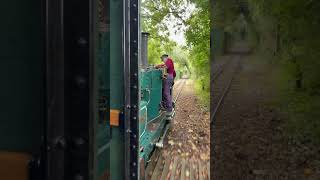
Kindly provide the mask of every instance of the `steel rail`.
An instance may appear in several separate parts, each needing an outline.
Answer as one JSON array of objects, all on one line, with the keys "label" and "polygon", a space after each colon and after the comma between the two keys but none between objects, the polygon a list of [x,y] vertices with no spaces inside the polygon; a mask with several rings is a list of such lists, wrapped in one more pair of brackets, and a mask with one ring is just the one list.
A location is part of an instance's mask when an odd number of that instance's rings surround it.
[{"label": "steel rail", "polygon": [[228,83],[226,87],[225,87],[222,95],[221,95],[219,100],[212,114],[211,113],[211,118],[210,123],[213,123],[214,120],[216,115],[220,108],[222,103],[224,100],[230,89],[232,83],[239,67],[240,63],[239,59],[241,58],[238,58],[237,63],[237,64],[231,78]]},{"label": "steel rail", "polygon": [[221,66],[217,72],[219,73],[216,73],[213,77],[214,82],[220,75],[221,75],[224,70],[225,63],[222,68]]},{"label": "steel rail", "polygon": [[186,81],[186,79],[183,79],[183,83],[182,81],[180,87],[181,85],[181,87],[179,92],[176,96],[173,102],[176,103],[181,94],[182,91]]},{"label": "steel rail", "polygon": [[216,74],[213,76],[213,81],[214,81],[224,72],[225,68],[225,66],[226,66],[231,62],[229,61],[227,62],[226,62],[222,65],[220,67]]}]

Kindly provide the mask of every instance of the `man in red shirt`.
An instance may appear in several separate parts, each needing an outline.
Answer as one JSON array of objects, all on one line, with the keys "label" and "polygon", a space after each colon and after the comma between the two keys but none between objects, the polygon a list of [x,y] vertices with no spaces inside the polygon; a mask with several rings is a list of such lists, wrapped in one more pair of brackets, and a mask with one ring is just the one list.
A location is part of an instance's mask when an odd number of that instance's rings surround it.
[{"label": "man in red shirt", "polygon": [[167,76],[163,81],[163,91],[164,107],[165,107],[167,112],[172,112],[172,99],[171,90],[173,83],[174,79],[176,75],[173,61],[168,55],[165,54],[161,56],[161,60],[165,63],[156,66],[156,68],[165,67],[167,70]]}]

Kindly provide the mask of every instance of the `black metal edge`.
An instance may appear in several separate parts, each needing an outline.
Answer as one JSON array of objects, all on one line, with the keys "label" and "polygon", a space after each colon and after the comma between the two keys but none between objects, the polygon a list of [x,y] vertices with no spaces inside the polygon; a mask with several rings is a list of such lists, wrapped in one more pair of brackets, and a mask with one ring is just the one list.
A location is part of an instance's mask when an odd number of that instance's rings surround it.
[{"label": "black metal edge", "polygon": [[39,53],[42,61],[40,62],[41,70],[41,79],[42,87],[38,90],[42,90],[41,95],[42,93],[42,99],[43,97],[41,104],[43,113],[42,118],[40,124],[40,137],[38,137],[40,141],[40,143],[38,147],[32,152],[32,158],[28,161],[27,166],[28,175],[28,179],[35,180],[45,179],[46,157],[46,143],[47,145],[46,138],[46,123],[47,125],[46,119],[47,115],[46,108],[47,101],[46,96],[47,92],[46,91],[47,87],[46,86],[46,50],[46,40],[45,42],[46,36],[46,15],[45,17],[46,9],[46,5],[45,1],[38,1],[36,2],[40,3],[35,6],[39,8],[38,10],[40,18],[40,23],[39,21],[40,27],[40,35],[39,33],[41,46]]},{"label": "black metal edge", "polygon": [[130,96],[131,101],[130,124],[131,131],[130,136],[130,179],[138,179],[139,174],[138,169],[138,161],[139,153],[138,155],[139,143],[139,124],[138,120],[139,114],[139,62],[140,28],[139,13],[140,1],[138,0],[131,0],[130,3],[130,82],[131,98]]},{"label": "black metal edge", "polygon": [[139,174],[138,171],[138,152],[139,142],[138,121],[139,113],[138,115],[139,101],[139,61],[139,43],[140,29],[139,14],[140,0],[125,0],[124,7],[124,25],[123,29],[124,35],[124,44],[123,48],[124,60],[124,67],[125,89],[125,155],[125,179],[129,179],[131,180],[138,179]]},{"label": "black metal edge", "polygon": [[63,179],[92,178],[92,171],[94,162],[88,160],[94,158],[92,153],[93,143],[92,129],[93,121],[93,103],[94,96],[93,91],[94,67],[93,69],[94,57],[94,39],[95,35],[94,30],[95,21],[94,9],[95,5],[93,0],[70,1],[58,0],[56,1],[46,0],[44,4],[45,22],[45,57],[46,75],[45,79],[46,83],[46,100],[47,108],[45,128],[46,134],[45,140],[46,158],[45,166],[46,180],[52,180]]},{"label": "black metal edge", "polygon": [[65,112],[67,139],[67,147],[68,157],[66,163],[65,179],[89,179],[89,144],[90,140],[89,133],[90,105],[90,26],[90,9],[89,4],[90,0],[70,0],[64,2],[64,28],[65,52],[64,54],[65,60]]},{"label": "black metal edge", "polygon": [[40,31],[41,48],[40,52],[42,61],[41,62],[41,72],[43,96],[42,106],[44,111],[43,114],[41,123],[42,127],[41,132],[41,144],[39,148],[36,152],[33,152],[33,156],[32,158],[28,163],[28,174],[30,180],[42,180],[46,179],[47,155],[46,149],[47,145],[47,137],[46,139],[47,133],[46,135],[47,129],[47,121],[46,123],[48,113],[47,112],[47,60],[47,51],[46,42],[47,44],[46,37],[46,28],[47,30],[46,21],[46,5],[47,5],[46,1],[43,1],[39,0],[40,24]]},{"label": "black metal edge", "polygon": [[45,0],[45,38],[46,80],[46,108],[47,108],[45,128],[46,133],[45,142],[46,155],[45,168],[45,180],[52,180],[63,179],[65,170],[65,166],[64,162],[65,156],[65,152],[63,148],[55,147],[60,140],[62,143],[65,135],[65,128],[64,124],[65,120],[64,115],[64,43],[63,27],[64,28],[62,17],[63,19],[63,4],[64,0],[58,0],[54,1],[50,0]]},{"label": "black metal edge", "polygon": [[97,86],[98,82],[97,83],[96,56],[96,50],[95,52],[97,41],[96,43],[97,35],[98,21],[97,8],[97,0],[89,0],[89,56],[89,95],[90,102],[89,105],[89,160],[89,179],[93,180],[98,178],[95,172],[97,168],[98,162],[97,158],[95,158],[97,155],[97,148],[96,143],[97,145],[96,138],[97,124],[96,120],[99,118],[97,117],[98,111],[98,101],[97,97],[98,90]]},{"label": "black metal edge", "polygon": [[125,104],[124,111],[124,122],[125,150],[125,156],[124,169],[125,179],[130,179],[130,147],[130,115],[131,101],[130,94],[131,96],[130,87],[130,55],[129,57],[130,49],[129,42],[130,42],[129,38],[130,36],[129,21],[128,16],[129,18],[129,9],[130,11],[129,4],[130,0],[123,0],[123,30],[122,28],[123,39],[122,46],[123,58],[124,64],[123,62],[124,74],[124,106]]}]

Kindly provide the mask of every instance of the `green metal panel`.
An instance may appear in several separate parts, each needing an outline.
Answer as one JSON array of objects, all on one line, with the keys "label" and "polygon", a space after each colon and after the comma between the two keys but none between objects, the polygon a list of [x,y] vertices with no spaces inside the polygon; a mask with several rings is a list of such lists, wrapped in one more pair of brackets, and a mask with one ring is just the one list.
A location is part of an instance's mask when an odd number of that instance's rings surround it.
[{"label": "green metal panel", "polygon": [[110,161],[111,179],[113,180],[124,179],[124,158],[125,160],[124,153],[124,140],[123,131],[120,130],[120,128],[113,128],[111,129],[112,133],[112,140],[111,142]]},{"label": "green metal panel", "polygon": [[151,76],[151,80],[150,91],[151,89],[150,96],[152,97],[148,105],[148,121],[149,121],[155,118],[159,115],[159,111],[160,103],[162,99],[162,80],[161,76],[162,72],[159,70],[152,70]]},{"label": "green metal panel", "polygon": [[[104,177],[107,170],[110,174],[110,147],[111,135],[109,119],[110,116],[109,111],[110,103],[109,105],[110,93],[109,81],[110,71],[110,63],[109,59],[110,55],[110,36],[109,32],[107,28],[109,22],[100,23],[100,26],[98,31],[97,52],[97,59],[98,67],[97,65],[98,77],[98,86],[99,94],[98,92],[99,106],[99,119],[96,121],[98,122],[96,135],[97,141],[97,158],[98,164],[97,173],[97,177]],[[100,0],[105,2],[103,2],[104,8],[100,7],[100,9],[104,10],[106,14],[109,14],[109,6],[108,1],[104,0]],[[106,16],[104,20],[107,21]]]},{"label": "green metal panel", "polygon": [[[122,40],[123,18],[123,1],[114,0],[110,0],[110,109],[117,109],[123,112],[124,98],[124,77],[122,45],[123,39]],[[124,163],[125,159],[124,144],[124,135],[122,127],[111,127],[112,135],[110,154],[110,160],[111,180],[119,180],[124,179]]]},{"label": "green metal panel", "polygon": [[149,121],[155,118],[159,115],[159,105],[161,101],[162,97],[162,86],[161,71],[156,69],[150,69],[146,70],[142,70],[140,73],[140,84],[142,95],[141,100],[147,102],[148,115],[148,121]]},{"label": "green metal panel", "polygon": [[[160,137],[167,122],[162,114],[160,114],[159,105],[162,99],[162,84],[161,71],[157,69],[142,69],[140,72],[140,85],[142,94],[139,109],[140,118],[139,116],[139,122],[140,140],[139,138],[140,146],[144,149],[139,155],[140,158],[144,158],[146,163],[154,148],[154,144],[158,139]],[[151,122],[158,127],[150,129]]]},{"label": "green metal panel", "polygon": [[[166,118],[167,117],[163,114],[162,114],[152,122],[157,124],[157,128],[153,130],[150,130],[147,125],[147,127],[145,132],[141,135],[139,140],[140,142],[140,147],[143,147],[143,152],[140,153],[139,156],[140,157],[145,159],[145,163],[147,163],[148,158],[149,159],[154,148],[154,146],[156,142],[159,138],[163,132],[164,129],[167,123]],[[142,111],[141,108],[140,111]]]},{"label": "green metal panel", "polygon": [[13,0],[9,1],[0,1],[1,10],[0,47],[1,51],[0,56],[1,61],[0,70],[1,83],[0,96],[0,151],[4,150],[15,151],[24,151],[36,153],[40,151],[41,135],[43,135],[43,127],[45,107],[44,100],[44,68],[42,32],[41,21],[42,16],[41,7],[41,0],[35,0],[27,1],[21,0]]},{"label": "green metal panel", "polygon": [[111,0],[111,6],[110,10],[111,14],[110,23],[110,45],[111,43],[110,49],[110,53],[111,57],[110,61],[111,69],[110,73],[111,73],[110,79],[111,89],[110,93],[111,97],[111,108],[114,109],[122,109],[123,107],[123,90],[124,88],[123,83],[124,79],[123,74],[123,68],[122,41],[122,37],[123,19],[122,21],[123,15],[122,16],[123,10],[123,2],[121,1],[115,0]]},{"label": "green metal panel", "polygon": [[146,130],[147,122],[147,102],[145,101],[141,101],[140,103],[140,107],[139,111],[140,109],[139,116],[140,114],[139,119],[139,136],[141,137]]}]

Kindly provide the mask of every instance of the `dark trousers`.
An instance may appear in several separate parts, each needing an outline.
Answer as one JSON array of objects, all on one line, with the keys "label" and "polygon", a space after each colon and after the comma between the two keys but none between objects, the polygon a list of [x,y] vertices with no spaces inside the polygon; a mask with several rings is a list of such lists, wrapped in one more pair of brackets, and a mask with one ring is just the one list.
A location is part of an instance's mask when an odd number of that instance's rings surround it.
[{"label": "dark trousers", "polygon": [[163,104],[167,111],[172,111],[172,91],[173,77],[172,75],[168,75],[166,80],[165,78],[163,81]]}]

